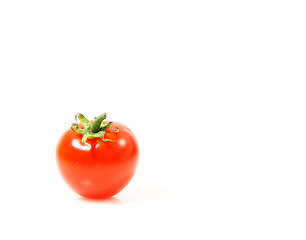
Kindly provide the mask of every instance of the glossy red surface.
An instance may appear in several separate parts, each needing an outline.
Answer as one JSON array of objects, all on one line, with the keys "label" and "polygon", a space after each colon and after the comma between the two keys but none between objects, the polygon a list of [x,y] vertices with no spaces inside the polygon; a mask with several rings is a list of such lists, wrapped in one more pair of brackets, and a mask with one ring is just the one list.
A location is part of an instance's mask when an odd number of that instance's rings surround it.
[{"label": "glossy red surface", "polygon": [[106,131],[105,138],[113,141],[103,141],[99,138],[89,139],[83,144],[81,141],[82,135],[69,129],[63,134],[58,143],[56,154],[58,167],[61,174],[68,185],[77,193],[82,196],[90,198],[105,198],[110,197],[116,194],[126,187],[131,180],[136,170],[139,152],[137,142],[135,136],[127,127],[120,123],[116,123],[119,128],[119,132],[115,132],[115,128],[113,125]]}]

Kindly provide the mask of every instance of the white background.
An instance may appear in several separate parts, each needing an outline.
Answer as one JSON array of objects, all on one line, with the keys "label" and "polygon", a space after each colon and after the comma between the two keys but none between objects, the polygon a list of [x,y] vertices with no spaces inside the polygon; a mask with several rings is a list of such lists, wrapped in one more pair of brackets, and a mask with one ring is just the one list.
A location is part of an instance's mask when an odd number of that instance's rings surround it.
[{"label": "white background", "polygon": [[[157,0],[153,1],[35,0],[11,1],[0,2],[0,57],[1,103],[0,212],[0,239],[178,239],[223,239],[244,240],[263,239],[272,240],[291,239],[306,239],[306,116],[305,112],[306,98],[306,8],[305,1],[273,1],[269,0],[243,1]],[[139,142],[141,155],[135,179],[120,193],[108,201],[89,201],[78,196],[68,188],[58,173],[55,158],[55,149],[58,139],[74,120],[74,114],[81,112],[90,119],[106,111],[109,119],[122,122],[133,130]]]}]

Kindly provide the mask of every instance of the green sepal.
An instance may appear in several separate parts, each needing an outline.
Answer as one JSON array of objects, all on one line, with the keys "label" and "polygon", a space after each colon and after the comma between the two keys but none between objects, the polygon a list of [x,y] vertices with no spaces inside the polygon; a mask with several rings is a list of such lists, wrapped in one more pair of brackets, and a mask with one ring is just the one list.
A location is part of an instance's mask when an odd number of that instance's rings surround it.
[{"label": "green sepal", "polygon": [[104,113],[102,114],[96,118],[91,127],[92,132],[95,133],[99,132],[100,130],[100,126],[102,123],[104,119],[105,121],[106,117],[106,113]]},{"label": "green sepal", "polygon": [[83,125],[84,129],[86,129],[91,128],[92,124],[90,121],[81,114],[79,113],[77,113],[75,117],[77,121],[77,117],[82,125]]},{"label": "green sepal", "polygon": [[100,138],[104,141],[113,141],[110,139],[106,139],[104,138],[105,134],[105,132],[103,131],[101,131]]},{"label": "green sepal", "polygon": [[86,141],[88,139],[100,138],[103,141],[113,141],[110,139],[105,139],[104,135],[105,137],[106,130],[110,127],[111,123],[115,125],[117,129],[116,132],[120,131],[119,130],[119,127],[113,122],[108,122],[104,124],[103,122],[106,118],[106,113],[104,113],[97,117],[93,123],[92,123],[80,113],[79,113],[75,115],[76,122],[78,118],[83,127],[83,129],[76,123],[73,123],[71,126],[72,131],[75,131],[83,135],[82,140],[83,145]]},{"label": "green sepal", "polygon": [[108,122],[104,124],[102,122],[100,129],[100,131],[105,131],[109,128],[111,124],[114,124],[116,127],[116,132],[120,131],[119,130],[119,128],[114,122],[110,121],[111,122]]},{"label": "green sepal", "polygon": [[[73,123],[71,126],[72,131],[75,131],[83,135],[84,133],[85,135],[85,129],[81,129],[76,123]],[[72,128],[75,127],[75,130]]]}]

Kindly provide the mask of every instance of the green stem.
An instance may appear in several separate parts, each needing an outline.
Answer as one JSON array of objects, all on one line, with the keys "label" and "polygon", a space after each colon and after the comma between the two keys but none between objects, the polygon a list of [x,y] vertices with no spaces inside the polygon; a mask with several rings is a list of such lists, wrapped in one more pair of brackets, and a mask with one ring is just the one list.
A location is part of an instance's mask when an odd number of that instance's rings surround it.
[{"label": "green stem", "polygon": [[[111,141],[110,139],[106,139],[104,138],[106,131],[110,126],[113,123],[116,127],[117,128],[116,132],[120,131],[119,130],[118,126],[113,122],[108,122],[104,124],[103,122],[106,118],[107,114],[105,113],[104,113],[97,117],[93,123],[92,123],[80,113],[79,113],[75,115],[76,123],[73,123],[71,126],[72,131],[75,131],[83,135],[82,140],[83,145],[85,143],[87,139],[90,139],[99,138],[104,141]],[[83,127],[83,129],[77,124],[77,120],[78,118]]]}]

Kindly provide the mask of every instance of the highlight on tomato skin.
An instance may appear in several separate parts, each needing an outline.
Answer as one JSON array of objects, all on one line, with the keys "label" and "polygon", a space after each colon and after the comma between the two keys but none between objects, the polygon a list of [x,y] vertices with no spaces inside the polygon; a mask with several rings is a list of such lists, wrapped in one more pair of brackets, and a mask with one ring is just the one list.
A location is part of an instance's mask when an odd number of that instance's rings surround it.
[{"label": "highlight on tomato skin", "polygon": [[96,199],[107,198],[115,195],[124,189],[132,179],[135,173],[138,164],[139,150],[136,138],[132,131],[122,124],[118,122],[105,121],[106,113],[96,118],[94,121],[89,121],[81,114],[76,115],[80,122],[72,124],[71,128],[64,132],[58,142],[56,152],[56,156],[58,168],[64,180],[72,190],[83,197]]}]

